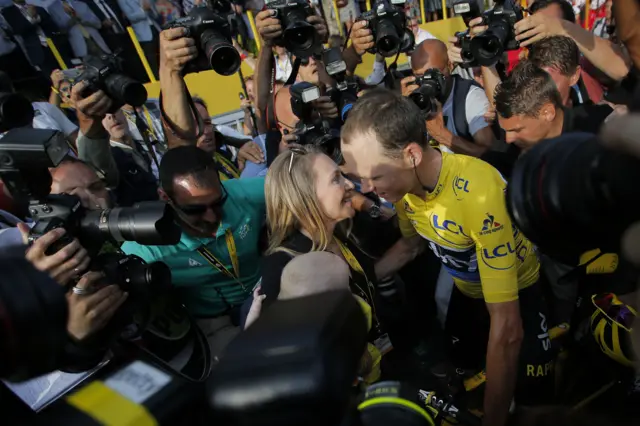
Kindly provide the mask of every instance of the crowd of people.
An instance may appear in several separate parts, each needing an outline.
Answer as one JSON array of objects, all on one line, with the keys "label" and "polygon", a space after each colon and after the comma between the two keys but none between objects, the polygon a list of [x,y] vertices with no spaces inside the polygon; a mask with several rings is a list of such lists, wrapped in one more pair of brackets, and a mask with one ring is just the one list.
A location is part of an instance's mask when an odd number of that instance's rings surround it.
[{"label": "crowd of people", "polygon": [[[11,84],[31,65],[52,77],[50,102],[34,101],[34,128],[59,130],[66,136],[70,153],[51,173],[51,193],[77,195],[86,209],[93,210],[159,200],[170,206],[182,231],[180,241],[175,245],[152,246],[126,241],[119,250],[148,262],[164,262],[171,271],[173,297],[184,305],[206,337],[214,360],[221,359],[228,344],[268,310],[279,308],[275,302],[335,289],[351,290],[368,318],[369,342],[358,369],[358,382],[368,384],[384,378],[421,378],[420,372],[442,378],[457,369],[471,375],[485,369],[483,425],[506,425],[511,406],[551,406],[558,402],[555,369],[561,351],[551,335],[552,326],[573,323],[582,288],[597,288],[596,293],[614,293],[617,307],[635,314],[638,273],[620,253],[597,253],[562,262],[536,247],[513,223],[504,196],[517,158],[544,141],[577,132],[596,134],[608,132],[610,140],[638,140],[638,118],[629,112],[640,59],[639,4],[613,1],[615,21],[607,14],[607,39],[576,24],[576,12],[567,0],[535,0],[513,30],[521,47],[492,66],[465,67],[457,36],[443,42],[420,28],[414,15],[406,17],[416,39],[405,74],[387,68],[381,56],[366,80],[353,74],[375,42],[366,21],[357,21],[356,2],[346,45],[321,12],[307,19],[322,40],[341,50],[347,74],[358,83],[358,98],[346,117],[334,94],[336,85],[319,55],[297,58],[277,43],[284,29],[274,11],[253,3],[233,6],[256,10],[255,23],[264,46],[252,63],[255,74],[245,79],[247,98],[243,100],[244,132],[213,125],[206,101],[190,94],[182,71],[202,53],[183,27],[161,30],[162,24],[198,6],[198,1],[71,0],[36,3],[17,0],[0,10],[0,28],[12,28],[0,36],[1,92],[22,91]],[[103,286],[101,273],[89,272],[90,255],[77,238],[53,254],[48,249],[65,235],[65,229],[55,229],[26,246],[31,226],[27,206],[4,189],[0,203],[0,251],[5,255],[24,252],[27,260],[69,289],[70,316],[68,330],[79,357],[105,350],[105,343],[88,338],[105,327],[129,294],[116,285]],[[86,95],[83,83],[72,84],[50,56],[41,36],[56,37],[60,51],[81,58],[96,49],[107,52],[123,45],[129,23],[157,61],[163,103],[113,109],[114,101],[102,90]],[[601,338],[618,320],[610,315],[608,323],[587,334],[599,367],[610,362],[623,369],[626,397],[638,398],[640,378],[633,370],[630,323],[616,329],[615,337]],[[443,76],[435,109],[426,115],[410,98],[429,72]],[[334,142],[310,145],[304,131],[320,122],[341,132]],[[299,115],[299,88],[318,87],[319,96],[307,103],[314,123],[305,123]],[[488,29],[481,17],[468,23],[471,38]],[[235,46],[249,57],[252,45]],[[16,27],[21,19],[31,28],[22,32]],[[582,275],[571,274],[582,266],[588,271]]]}]

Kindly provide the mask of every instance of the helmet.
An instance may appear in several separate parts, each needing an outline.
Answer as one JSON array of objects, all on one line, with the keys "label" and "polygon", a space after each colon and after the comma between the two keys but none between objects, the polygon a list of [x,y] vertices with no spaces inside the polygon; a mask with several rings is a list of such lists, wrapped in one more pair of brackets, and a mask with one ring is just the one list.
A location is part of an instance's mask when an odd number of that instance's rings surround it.
[{"label": "helmet", "polygon": [[630,333],[633,322],[637,314],[635,310],[618,299],[616,295],[612,293],[605,293],[592,296],[591,300],[596,309],[591,318],[591,330],[596,341],[599,345],[601,349],[608,357],[625,366],[629,367],[633,367],[634,359]]}]

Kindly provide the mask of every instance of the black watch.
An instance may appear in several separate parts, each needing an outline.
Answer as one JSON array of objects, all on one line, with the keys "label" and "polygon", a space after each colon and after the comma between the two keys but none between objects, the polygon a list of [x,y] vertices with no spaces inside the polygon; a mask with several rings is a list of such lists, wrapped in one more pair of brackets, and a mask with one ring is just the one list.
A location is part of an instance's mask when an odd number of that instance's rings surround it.
[{"label": "black watch", "polygon": [[375,204],[373,204],[369,209],[369,216],[373,219],[380,219],[382,215],[381,210],[379,205]]}]

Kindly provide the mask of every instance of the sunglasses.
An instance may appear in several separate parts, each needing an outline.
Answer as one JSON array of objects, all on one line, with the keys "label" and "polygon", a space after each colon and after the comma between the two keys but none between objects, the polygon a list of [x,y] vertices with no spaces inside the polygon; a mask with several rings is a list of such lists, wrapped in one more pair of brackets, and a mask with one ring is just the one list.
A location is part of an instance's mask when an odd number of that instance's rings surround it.
[{"label": "sunglasses", "polygon": [[228,197],[226,190],[223,185],[221,185],[222,191],[222,195],[216,200],[209,204],[199,204],[179,205],[175,202],[171,203],[184,214],[190,216],[199,216],[204,214],[209,209],[214,211],[223,207]]},{"label": "sunglasses", "polygon": [[606,293],[604,294],[596,295],[592,296],[592,300],[595,306],[600,309],[603,313],[629,330],[631,329],[637,313],[623,303],[612,293]]},{"label": "sunglasses", "polygon": [[[307,57],[303,58],[301,58],[300,63],[303,66],[308,66],[310,62],[310,59]],[[312,55],[313,58],[317,61],[321,60],[321,56],[319,55]]]}]

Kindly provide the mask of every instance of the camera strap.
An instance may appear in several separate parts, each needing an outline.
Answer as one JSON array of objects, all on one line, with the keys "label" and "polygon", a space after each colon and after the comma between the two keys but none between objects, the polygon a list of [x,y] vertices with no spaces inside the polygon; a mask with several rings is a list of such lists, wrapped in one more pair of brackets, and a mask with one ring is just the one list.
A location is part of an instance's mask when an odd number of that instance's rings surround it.
[{"label": "camera strap", "polygon": [[290,75],[285,84],[285,86],[289,86],[294,84],[296,80],[301,64],[301,57],[297,57],[292,65],[292,71]]},{"label": "camera strap", "polygon": [[231,179],[236,179],[240,178],[240,174],[238,170],[228,159],[218,152],[214,152],[214,161],[225,171],[219,171],[219,176],[221,181],[225,181]]},{"label": "camera strap", "polygon": [[239,262],[235,243],[232,232],[229,228],[225,232],[225,239],[227,247],[232,264],[232,270],[230,270],[204,245],[198,248],[197,250],[202,257],[215,269],[237,282],[246,294],[247,290],[243,283],[239,279],[240,276],[239,271]]}]

